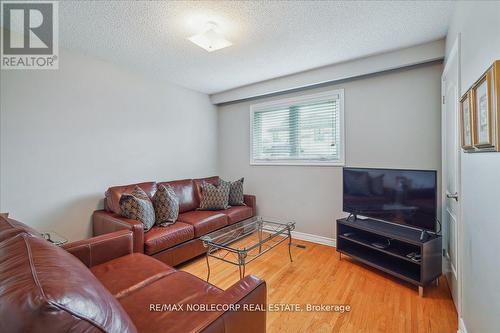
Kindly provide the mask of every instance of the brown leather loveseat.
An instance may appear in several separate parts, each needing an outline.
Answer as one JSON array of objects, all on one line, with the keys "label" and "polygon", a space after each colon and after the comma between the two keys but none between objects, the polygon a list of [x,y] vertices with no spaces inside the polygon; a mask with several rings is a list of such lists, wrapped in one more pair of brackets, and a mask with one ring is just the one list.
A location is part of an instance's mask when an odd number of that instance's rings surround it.
[{"label": "brown leather loveseat", "polygon": [[[219,181],[219,176],[198,179],[188,179],[164,182],[148,182],[110,187],[105,194],[105,209],[93,212],[93,230],[94,236],[105,234],[119,230],[127,229],[133,231],[134,245],[134,252],[144,253],[162,261],[169,265],[174,266],[206,252],[199,237],[228,225],[250,218],[256,214],[256,198],[252,195],[244,195],[245,206],[235,206],[225,210],[217,211],[200,211],[196,210],[199,206],[201,194],[201,183],[207,182],[217,185]],[[171,185],[179,200],[179,217],[176,223],[167,227],[154,226],[150,231],[144,233],[143,224],[139,221],[125,218],[120,215],[119,201],[122,194],[131,192],[136,185],[142,188],[150,198],[155,194],[157,187],[161,184]]]},{"label": "brown leather loveseat", "polygon": [[[266,311],[245,311],[253,307],[265,308],[266,296],[266,282],[249,275],[224,291],[188,273],[176,270],[149,256],[133,252],[132,232],[127,229],[65,245],[64,249],[56,246],[43,239],[36,231],[17,221],[0,216],[0,332],[167,332],[266,332]],[[209,311],[189,311],[188,305],[204,309]]]}]

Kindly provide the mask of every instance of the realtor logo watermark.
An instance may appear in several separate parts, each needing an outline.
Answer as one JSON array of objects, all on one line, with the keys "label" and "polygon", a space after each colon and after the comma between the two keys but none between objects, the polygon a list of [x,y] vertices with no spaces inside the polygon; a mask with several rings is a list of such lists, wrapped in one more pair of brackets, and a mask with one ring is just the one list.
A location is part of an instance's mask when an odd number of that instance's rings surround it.
[{"label": "realtor logo watermark", "polygon": [[2,32],[1,55],[1,69],[58,69],[59,58],[58,41],[58,3],[55,1],[2,1],[1,8],[1,22]]}]

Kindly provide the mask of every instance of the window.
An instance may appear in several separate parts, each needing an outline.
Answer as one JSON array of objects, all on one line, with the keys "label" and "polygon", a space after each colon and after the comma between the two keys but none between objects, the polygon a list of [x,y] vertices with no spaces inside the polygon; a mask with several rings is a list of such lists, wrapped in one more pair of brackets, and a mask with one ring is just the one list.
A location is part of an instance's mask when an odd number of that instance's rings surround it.
[{"label": "window", "polygon": [[250,164],[257,165],[270,165],[274,164],[287,165],[344,165],[343,94],[343,90],[336,90],[331,92],[310,95],[259,104],[251,106],[250,135],[251,135]]}]

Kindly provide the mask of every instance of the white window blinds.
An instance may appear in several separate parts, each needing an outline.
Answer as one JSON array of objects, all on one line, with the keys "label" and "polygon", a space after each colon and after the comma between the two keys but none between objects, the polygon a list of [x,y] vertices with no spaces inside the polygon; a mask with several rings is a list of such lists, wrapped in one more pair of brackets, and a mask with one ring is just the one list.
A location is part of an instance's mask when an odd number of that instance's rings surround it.
[{"label": "white window blinds", "polygon": [[343,91],[337,91],[324,94],[318,94],[251,106],[251,164],[339,164],[343,163],[343,139],[342,116]]}]

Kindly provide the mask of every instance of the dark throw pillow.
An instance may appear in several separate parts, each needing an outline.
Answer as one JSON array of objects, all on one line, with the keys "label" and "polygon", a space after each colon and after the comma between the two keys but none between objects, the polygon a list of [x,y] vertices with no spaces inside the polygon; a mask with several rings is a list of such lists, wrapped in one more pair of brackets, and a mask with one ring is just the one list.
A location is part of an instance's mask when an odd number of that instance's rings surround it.
[{"label": "dark throw pillow", "polygon": [[173,189],[170,185],[159,185],[157,190],[155,194],[152,199],[156,218],[156,224],[160,226],[167,226],[175,223],[178,217],[179,213],[179,201]]},{"label": "dark throw pillow", "polygon": [[230,183],[222,180],[221,179],[218,186],[216,186],[206,182],[203,182],[201,186],[201,195],[200,206],[197,210],[223,210],[229,208],[229,203]]},{"label": "dark throw pillow", "polygon": [[155,214],[153,205],[151,201],[145,192],[139,187],[135,186],[134,190],[130,193],[124,193],[120,198],[119,203],[122,216],[130,219],[134,219],[139,221],[143,223],[144,230],[147,231],[153,227],[155,223]]},{"label": "dark throw pillow", "polygon": [[229,204],[229,205],[234,206],[245,206],[244,200],[244,196],[243,187],[244,178],[240,179],[230,183]]}]

